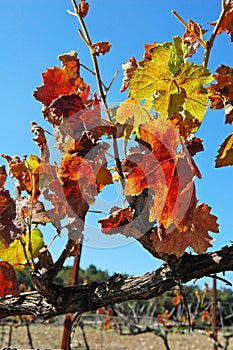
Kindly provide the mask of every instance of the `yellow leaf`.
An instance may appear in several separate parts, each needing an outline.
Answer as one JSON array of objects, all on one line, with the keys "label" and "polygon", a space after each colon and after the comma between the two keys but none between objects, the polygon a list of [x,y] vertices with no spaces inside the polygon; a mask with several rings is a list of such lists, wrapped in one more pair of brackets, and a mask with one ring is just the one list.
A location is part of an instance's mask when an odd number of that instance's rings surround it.
[{"label": "yellow leaf", "polygon": [[[16,268],[21,269],[27,262],[22,244],[21,243],[21,241],[22,241],[25,246],[25,251],[29,261],[31,257],[31,256],[28,249],[29,241],[29,234],[27,231],[26,235],[21,235],[21,239],[17,239],[12,242],[8,248],[0,241],[0,256],[2,260],[6,261]],[[35,258],[39,255],[38,254],[39,250],[44,246],[43,237],[42,233],[38,228],[34,228],[31,232],[32,253],[32,257]]]},{"label": "yellow leaf", "polygon": [[218,151],[218,154],[216,158],[216,164],[215,166],[216,168],[224,166],[233,165],[233,133],[229,135],[225,140]]},{"label": "yellow leaf", "polygon": [[147,108],[142,106],[139,99],[138,99],[131,98],[127,100],[123,102],[122,102],[117,110],[116,119],[117,122],[124,125],[124,124],[129,125],[131,126],[130,131],[129,133],[128,130],[130,129],[126,129],[127,134],[123,135],[128,138],[130,138],[133,133],[133,132],[138,131],[138,129],[139,125],[148,123],[152,120],[155,119],[149,113]]},{"label": "yellow leaf", "polygon": [[37,171],[38,171],[40,164],[40,159],[35,155],[30,155],[25,162],[25,164],[26,168],[27,168],[34,173]]}]

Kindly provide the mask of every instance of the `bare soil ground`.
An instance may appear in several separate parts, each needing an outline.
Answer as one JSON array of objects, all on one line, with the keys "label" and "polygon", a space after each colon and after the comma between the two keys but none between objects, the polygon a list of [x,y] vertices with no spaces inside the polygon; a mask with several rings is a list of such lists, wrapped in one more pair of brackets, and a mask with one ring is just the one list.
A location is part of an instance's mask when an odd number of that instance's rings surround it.
[{"label": "bare soil ground", "polygon": [[[130,335],[123,336],[111,329],[107,331],[99,329],[94,329],[90,327],[85,327],[86,336],[90,350],[162,350],[166,350],[163,341],[160,337],[150,333],[143,334],[134,336]],[[31,324],[30,328],[34,349],[45,350],[56,350],[60,349],[63,328],[61,325],[49,324]],[[193,331],[191,334],[168,333],[168,342],[171,350],[213,350],[213,342],[208,336]],[[21,326],[19,327],[13,327],[11,343],[11,347],[21,350],[30,349],[30,344],[28,339],[26,326]],[[77,328],[73,338],[72,346],[72,350],[82,350],[86,349],[84,339],[80,327]],[[9,327],[4,327],[5,334],[0,334],[1,338],[0,349],[8,346]],[[233,350],[233,338],[231,338],[229,343],[228,350]],[[224,339],[221,333],[219,335],[219,342],[224,345]]]}]

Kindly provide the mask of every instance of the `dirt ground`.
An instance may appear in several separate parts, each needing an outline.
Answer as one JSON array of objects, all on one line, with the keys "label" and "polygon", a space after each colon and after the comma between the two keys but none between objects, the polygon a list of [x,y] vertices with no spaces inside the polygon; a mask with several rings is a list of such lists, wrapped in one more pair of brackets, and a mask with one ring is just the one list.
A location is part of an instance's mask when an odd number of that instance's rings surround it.
[{"label": "dirt ground", "polygon": [[[150,333],[132,336],[133,335],[122,336],[111,329],[107,331],[99,329],[94,329],[90,327],[85,327],[85,333],[90,350],[158,350],[166,350],[163,341],[160,337]],[[59,325],[51,324],[42,325],[40,324],[30,324],[30,331],[34,348],[40,350],[56,350],[60,349],[63,327]],[[207,336],[193,331],[191,334],[168,333],[168,343],[171,350],[189,350],[193,349],[198,350],[213,350],[213,341]],[[30,344],[28,339],[26,326],[21,326],[19,327],[13,327],[11,343],[11,348],[15,348],[18,350],[23,350],[30,349]],[[86,349],[85,343],[81,329],[78,326],[73,337],[72,350],[82,350]],[[4,327],[4,332],[0,332],[1,340],[0,350],[8,346],[9,327]],[[233,350],[233,338],[231,338],[229,343],[228,350]],[[219,336],[219,342],[224,346],[224,339],[221,333]]]}]

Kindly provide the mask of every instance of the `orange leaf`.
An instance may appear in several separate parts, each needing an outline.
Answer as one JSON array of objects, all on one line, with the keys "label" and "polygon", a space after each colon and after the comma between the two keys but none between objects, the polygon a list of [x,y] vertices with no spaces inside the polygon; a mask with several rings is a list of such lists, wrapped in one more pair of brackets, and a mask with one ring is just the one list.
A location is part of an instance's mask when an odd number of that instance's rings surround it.
[{"label": "orange leaf", "polygon": [[166,229],[172,224],[178,225],[188,209],[193,196],[194,189],[193,180],[194,176],[189,156],[186,150],[178,151],[178,147],[180,144],[180,139],[178,133],[171,123],[162,118],[158,118],[145,125],[139,127],[139,137],[138,142],[144,145],[145,153],[131,152],[124,163],[125,169],[128,173],[126,176],[125,195],[138,195],[146,188],[151,188],[154,192],[154,198],[151,205],[149,221],[159,220],[159,225],[161,225]]},{"label": "orange leaf", "polygon": [[152,59],[152,54],[151,56],[150,50],[154,47],[158,45],[156,41],[153,42],[155,43],[149,44],[144,44],[145,51],[144,54],[143,58],[146,59]]},{"label": "orange leaf", "polygon": [[6,170],[4,165],[2,166],[0,166],[0,188],[4,188],[7,176]]},{"label": "orange leaf", "polygon": [[79,74],[79,70],[80,66],[79,61],[77,58],[77,52],[73,51],[69,53],[63,54],[58,57],[62,62],[63,68],[56,67],[50,68],[42,74],[44,85],[37,88],[34,93],[34,97],[45,105],[47,106],[51,104],[53,100],[59,97],[59,95],[67,95],[71,93],[77,93],[78,89],[85,90],[86,86]]},{"label": "orange leaf", "polygon": [[6,159],[8,163],[9,170],[9,174],[13,177],[14,177],[18,180],[20,188],[21,191],[26,190],[26,189],[30,191],[32,188],[30,175],[28,170],[26,166],[25,165],[25,161],[21,161],[19,157],[17,156],[10,157],[10,156],[3,154],[2,153],[2,157]]},{"label": "orange leaf", "polygon": [[4,261],[0,261],[0,296],[3,300],[7,295],[18,296],[19,296],[20,292],[17,277],[15,271],[12,266],[8,263]]},{"label": "orange leaf", "polygon": [[172,305],[175,306],[179,305],[181,301],[181,300],[180,296],[176,296],[172,298]]},{"label": "orange leaf", "polygon": [[93,46],[95,49],[95,53],[98,57],[100,53],[104,55],[105,53],[109,52],[112,45],[111,43],[107,42],[97,42],[93,44]]},{"label": "orange leaf", "polygon": [[[188,223],[186,231],[182,232],[177,229],[170,233],[167,233],[163,230],[156,228],[150,237],[153,243],[156,252],[160,253],[169,254],[169,255],[174,254],[178,257],[182,256],[184,253],[186,248],[189,246],[194,249],[197,254],[201,254],[205,252],[208,248],[212,246],[211,243],[213,239],[208,233],[209,230],[215,233],[219,232],[218,230],[217,217],[209,213],[211,209],[207,204],[200,204],[194,211],[189,223]],[[185,217],[184,221],[188,219]],[[183,224],[185,228],[185,221]]]},{"label": "orange leaf", "polygon": [[49,68],[46,72],[42,74],[44,85],[37,88],[34,93],[34,97],[41,102],[46,105],[48,105],[55,99],[60,95],[72,93],[76,93],[76,89],[74,85],[73,87],[70,82],[70,78],[63,69],[58,67],[54,66],[54,68]]},{"label": "orange leaf", "polygon": [[75,154],[71,154],[67,153],[62,157],[61,164],[59,172],[59,176],[61,177],[64,193],[70,204],[73,211],[78,205],[78,209],[80,207],[81,203],[85,202],[88,204],[94,204],[94,198],[98,193],[94,165],[83,157],[79,157]]},{"label": "orange leaf", "polygon": [[208,310],[204,310],[206,311],[203,311],[202,316],[202,320],[203,322],[209,319],[209,314]]},{"label": "orange leaf", "polygon": [[96,312],[97,312],[98,315],[103,315],[105,312],[105,307],[99,307]]},{"label": "orange leaf", "polygon": [[208,248],[212,246],[211,242],[215,239],[209,236],[208,231],[215,232],[213,233],[218,233],[219,231],[217,221],[217,217],[211,214],[210,213],[211,209],[212,208],[207,205],[203,203],[202,203],[195,209],[193,217],[193,223],[194,229],[192,233],[192,237],[190,246],[193,248],[196,253],[200,254],[205,253]]},{"label": "orange leaf", "polygon": [[111,327],[111,315],[108,314],[105,321],[104,322],[104,328],[105,330],[109,330]]},{"label": "orange leaf", "polygon": [[163,319],[164,315],[163,314],[159,314],[157,315],[158,321],[159,323],[164,324],[164,320]]},{"label": "orange leaf", "polygon": [[175,289],[174,291],[175,297],[172,298],[172,302],[173,306],[175,306],[179,305],[181,301],[183,298],[181,293],[179,289]]},{"label": "orange leaf", "polygon": [[113,182],[111,173],[104,165],[99,168],[99,169],[96,176],[96,180],[99,185],[99,191],[101,191],[105,185],[114,183]]},{"label": "orange leaf", "polygon": [[117,233],[122,226],[126,225],[130,222],[132,221],[132,212],[131,208],[122,209],[116,208],[118,207],[113,207],[111,210],[111,214],[107,217],[99,220],[98,222],[101,224],[102,230],[104,233],[109,234]]}]

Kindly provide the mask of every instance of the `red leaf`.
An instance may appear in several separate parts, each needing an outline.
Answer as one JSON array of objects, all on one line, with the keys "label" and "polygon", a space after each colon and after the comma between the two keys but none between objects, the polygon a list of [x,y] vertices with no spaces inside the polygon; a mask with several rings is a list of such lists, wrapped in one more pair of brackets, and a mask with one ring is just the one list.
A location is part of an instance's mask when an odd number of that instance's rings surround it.
[{"label": "red leaf", "polygon": [[51,114],[61,118],[62,116],[62,119],[66,119],[78,112],[84,111],[85,107],[83,102],[80,96],[76,94],[70,94],[68,95],[63,95],[53,100],[53,102],[49,105],[49,109]]},{"label": "red leaf", "polygon": [[204,140],[200,140],[202,139],[196,137],[192,137],[192,138],[186,141],[185,144],[189,152],[192,157],[197,153],[203,151],[204,151],[203,144],[202,145],[203,141]]},{"label": "red leaf", "polygon": [[7,295],[18,296],[19,296],[20,292],[17,277],[15,271],[12,266],[8,263],[3,261],[0,261],[0,296],[3,300]]}]

